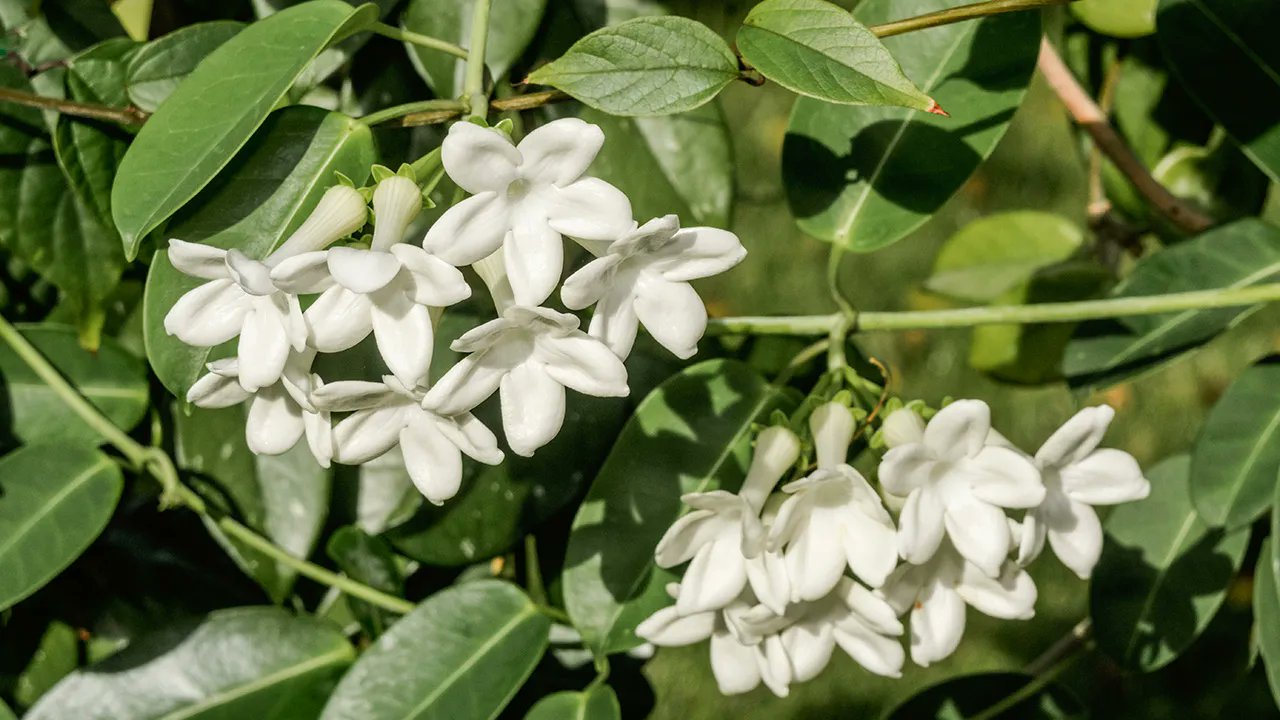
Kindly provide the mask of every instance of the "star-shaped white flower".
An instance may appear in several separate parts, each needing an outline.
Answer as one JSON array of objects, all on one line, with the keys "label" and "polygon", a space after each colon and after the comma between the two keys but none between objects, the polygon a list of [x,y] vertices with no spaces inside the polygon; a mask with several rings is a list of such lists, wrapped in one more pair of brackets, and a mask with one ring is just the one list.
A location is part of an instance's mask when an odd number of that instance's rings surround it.
[{"label": "star-shaped white flower", "polygon": [[899,520],[898,546],[901,556],[913,565],[927,562],[935,553],[947,534],[960,554],[994,578],[999,574],[1012,542],[1003,508],[1031,508],[1040,504],[1046,494],[1037,469],[1025,455],[1011,448],[989,444],[990,412],[986,404],[977,400],[960,400],[942,409],[930,420],[918,439],[889,449],[879,467],[879,479],[887,492],[907,498]]},{"label": "star-shaped white flower", "polygon": [[691,358],[706,328],[707,316],[705,305],[688,281],[722,273],[742,261],[747,253],[736,235],[725,230],[703,227],[681,229],[676,215],[667,215],[631,229],[608,246],[607,253],[589,263],[566,280],[560,294],[567,308],[580,310],[597,303],[589,328],[590,334],[603,340],[622,358],[630,354],[640,323],[663,346],[680,358]]},{"label": "star-shaped white flower", "polygon": [[610,240],[625,232],[632,222],[630,203],[622,192],[602,180],[582,177],[605,141],[600,128],[574,118],[562,118],[532,131],[517,146],[502,132],[466,122],[455,123],[442,145],[442,162],[451,180],[473,196],[448,209],[426,234],[424,248],[454,265],[473,264],[502,247],[517,304],[535,307],[548,298],[559,281],[563,268],[562,234],[585,242]]},{"label": "star-shaped white flower", "polygon": [[323,384],[319,376],[309,372],[315,351],[309,349],[290,355],[278,382],[251,393],[242,387],[238,358],[227,358],[207,363],[208,373],[191,386],[186,399],[196,406],[207,408],[225,408],[250,400],[245,429],[246,443],[252,452],[262,455],[278,455],[291,449],[304,434],[311,452],[322,467],[329,467],[334,451],[334,440],[328,411],[316,408],[310,395]]},{"label": "star-shaped white flower", "polygon": [[383,376],[383,382],[343,381],[328,384],[312,393],[315,404],[333,412],[352,412],[334,427],[335,461],[350,465],[359,465],[379,457],[398,445],[403,455],[406,468],[417,489],[432,503],[439,505],[458,493],[463,475],[462,454],[489,465],[497,465],[504,459],[494,434],[469,412],[447,417],[422,409],[422,390],[403,386],[394,375]]},{"label": "star-shaped white flower", "polygon": [[1103,539],[1102,526],[1092,506],[1116,504],[1144,499],[1150,493],[1150,486],[1136,460],[1125,451],[1098,448],[1115,411],[1106,405],[1082,409],[1055,432],[1041,447],[1035,456],[1035,462],[1042,474],[1047,493],[1044,501],[1037,507],[1029,511],[1022,524],[1023,534],[1018,555],[1019,564],[1025,565],[1039,555],[1047,538],[1056,556],[1082,579],[1088,579],[1101,554]]},{"label": "star-shaped white flower", "polygon": [[954,652],[963,636],[966,622],[966,604],[990,616],[1003,619],[1028,619],[1033,616],[1037,593],[1031,577],[1013,561],[1005,561],[994,578],[963,558],[946,540],[926,563],[919,565],[901,565],[890,577],[880,592],[899,615],[910,612],[910,651],[913,662],[923,667],[946,658]]},{"label": "star-shaped white flower", "polygon": [[453,351],[471,353],[456,364],[427,392],[422,406],[444,417],[468,412],[498,390],[500,396],[504,431],[512,451],[527,457],[554,438],[564,421],[566,388],[597,397],[622,397],[628,394],[626,366],[603,343],[578,329],[579,318],[545,308],[514,306],[503,310],[500,317],[469,331],[451,344]]},{"label": "star-shaped white flower", "polygon": [[333,353],[351,348],[373,332],[380,355],[401,383],[411,387],[425,382],[431,359],[434,339],[431,309],[449,306],[470,296],[471,290],[458,269],[416,246],[402,243],[406,229],[421,210],[421,193],[415,181],[395,174],[378,182],[373,194],[375,229],[370,249],[347,247],[304,253],[281,261],[271,272],[271,280],[282,289],[295,294],[322,293],[303,315],[311,333],[311,343],[322,352]]},{"label": "star-shaped white flower", "polygon": [[181,296],[164,318],[165,331],[185,343],[197,347],[212,347],[238,337],[239,382],[249,393],[278,382],[290,352],[302,352],[307,346],[307,330],[296,295],[278,289],[270,276],[272,266],[297,254],[321,249],[362,227],[367,217],[367,204],[356,190],[341,185],[329,189],[306,221],[285,243],[264,261],[252,260],[236,249],[228,250],[171,239],[167,257],[176,269],[188,275],[210,280]]},{"label": "star-shaped white flower", "polygon": [[768,547],[773,550],[784,548],[793,601],[816,601],[829,594],[841,579],[846,565],[861,579],[872,587],[879,587],[897,564],[894,524],[878,495],[861,474],[846,463],[846,457],[855,429],[855,422],[849,408],[833,401],[815,409],[809,421],[817,452],[817,470],[805,478],[784,486],[783,491],[791,494],[779,511],[770,533]]},{"label": "star-shaped white flower", "polygon": [[777,584],[786,582],[785,570],[769,566],[777,564],[777,556],[765,557],[764,546],[765,529],[759,517],[763,504],[775,485],[799,457],[800,443],[794,433],[784,427],[771,427],[760,433],[751,465],[740,492],[716,491],[684,494],[680,499],[693,510],[676,520],[660,540],[655,551],[655,562],[660,567],[669,568],[692,561],[684,575],[676,606],[678,612],[686,615],[725,607],[741,594],[748,581],[776,607],[787,600],[775,590]]}]

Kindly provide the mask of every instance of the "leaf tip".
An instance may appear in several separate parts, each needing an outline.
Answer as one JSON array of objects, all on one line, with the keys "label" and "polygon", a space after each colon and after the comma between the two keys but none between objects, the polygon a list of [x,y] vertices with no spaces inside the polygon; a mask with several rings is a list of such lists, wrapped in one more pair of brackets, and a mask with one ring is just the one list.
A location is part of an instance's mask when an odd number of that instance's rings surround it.
[{"label": "leaf tip", "polygon": [[938,115],[945,117],[950,117],[950,114],[943,109],[937,101],[930,98],[930,103],[926,109],[927,113]]}]

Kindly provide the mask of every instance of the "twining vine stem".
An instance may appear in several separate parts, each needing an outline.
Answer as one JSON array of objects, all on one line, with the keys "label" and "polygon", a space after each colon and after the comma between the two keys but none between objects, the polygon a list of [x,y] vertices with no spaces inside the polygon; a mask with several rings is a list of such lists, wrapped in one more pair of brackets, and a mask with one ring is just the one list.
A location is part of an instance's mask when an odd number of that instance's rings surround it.
[{"label": "twining vine stem", "polygon": [[985,2],[980,2],[874,26],[868,28],[878,37],[882,38],[992,15],[1067,4],[1076,0],[989,0]]}]

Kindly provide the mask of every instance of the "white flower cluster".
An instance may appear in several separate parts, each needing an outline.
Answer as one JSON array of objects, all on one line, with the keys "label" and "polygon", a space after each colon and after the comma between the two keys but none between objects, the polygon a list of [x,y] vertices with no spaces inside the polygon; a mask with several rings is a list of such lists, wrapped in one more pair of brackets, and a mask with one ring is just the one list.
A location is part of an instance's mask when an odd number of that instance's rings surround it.
[{"label": "white flower cluster", "polygon": [[[571,118],[547,123],[515,145],[503,131],[462,121],[452,127],[440,150],[444,170],[470,197],[447,210],[417,245],[405,237],[423,205],[422,191],[412,176],[376,168],[372,193],[341,185],[330,188],[301,227],[268,257],[256,261],[239,252],[171,239],[168,258],[179,271],[208,281],[179,298],[165,318],[165,330],[190,346],[213,347],[239,337],[236,356],[208,363],[209,372],[191,387],[187,400],[201,407],[226,407],[250,400],[245,439],[255,453],[280,454],[304,437],[319,463],[364,464],[399,445],[414,484],[432,503],[442,503],[460,490],[463,454],[488,465],[503,461],[496,437],[470,412],[496,391],[500,396],[503,428],[510,449],[527,457],[554,438],[564,421],[566,388],[594,396],[624,396],[629,393],[625,364],[641,323],[661,345],[683,359],[692,356],[707,324],[706,309],[688,281],[726,271],[744,258],[745,251],[735,234],[712,228],[680,228],[674,215],[637,225],[628,198],[611,184],[584,175],[605,140],[599,127]],[[467,355],[432,385],[428,384],[435,325],[444,309],[472,295],[460,267],[471,264],[488,287],[499,317],[466,333],[450,346]],[[348,380],[327,383],[310,371],[316,354],[347,351],[371,335],[390,373],[379,382]],[[588,332],[580,331],[578,317],[544,307],[564,273],[564,236],[577,241],[597,258],[564,281],[560,299],[573,311],[596,305]],[[373,236],[337,245],[364,227],[370,218],[368,197],[372,197]],[[316,296],[304,312],[299,296]]]},{"label": "white flower cluster", "polygon": [[688,562],[682,581],[667,588],[676,603],[645,619],[636,635],[659,646],[687,645],[710,638],[712,670],[724,694],[747,692],[762,683],[779,696],[786,696],[791,683],[813,679],[826,667],[837,645],[871,673],[899,677],[906,655],[900,636],[909,631],[910,658],[923,667],[952,655],[964,634],[966,606],[1000,619],[1027,619],[1033,616],[1037,590],[1025,567],[1040,554],[1046,539],[1058,558],[1085,579],[1100,557],[1103,535],[1094,507],[1142,499],[1150,489],[1136,461],[1124,451],[1097,448],[1115,412],[1105,406],[1085,408],[1054,433],[1033,457],[1021,452],[991,428],[989,406],[978,400],[961,400],[942,408],[927,424],[913,410],[901,409],[887,416],[881,430],[889,448],[877,469],[882,495],[845,460],[857,426],[850,409],[834,401],[816,408],[809,421],[817,463],[804,478],[773,488],[800,460],[802,440],[784,426],[761,431],[748,474],[739,493],[720,491],[687,494],[681,499],[692,509],[673,524],[655,549],[656,564],[667,569]]}]

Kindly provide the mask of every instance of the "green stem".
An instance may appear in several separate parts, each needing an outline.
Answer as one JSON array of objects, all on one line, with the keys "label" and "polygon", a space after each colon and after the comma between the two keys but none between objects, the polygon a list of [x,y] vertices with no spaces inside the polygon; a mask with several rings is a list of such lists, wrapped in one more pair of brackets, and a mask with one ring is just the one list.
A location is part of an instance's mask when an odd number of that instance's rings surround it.
[{"label": "green stem", "polygon": [[442,52],[464,60],[468,58],[467,50],[453,43],[412,32],[398,27],[379,22],[371,25],[370,30],[376,34],[425,48]]},{"label": "green stem", "polygon": [[1049,651],[1054,653],[1052,661],[1044,665],[1027,684],[969,719],[970,720],[995,720],[1014,708],[1039,694],[1055,680],[1079,658],[1087,648],[1091,627],[1086,620],[1075,628],[1065,639],[1072,642],[1062,644],[1060,651],[1057,646]]},{"label": "green stem", "polygon": [[990,0],[981,2],[869,27],[875,35],[882,38],[983,17],[998,14],[1066,4],[1075,0]]},{"label": "green stem", "polygon": [[483,119],[488,115],[488,97],[484,90],[485,60],[491,0],[476,0],[472,17],[472,28],[471,45],[467,60],[463,92],[469,104],[469,117]]},{"label": "green stem", "polygon": [[[993,306],[927,311],[883,312],[861,312],[856,317],[855,331],[885,331],[971,327],[982,325],[1074,322],[1088,320],[1240,306],[1280,301],[1280,282],[1239,288],[1208,290],[1074,302],[1046,303],[1016,306]],[[824,315],[762,317],[732,317],[709,321],[708,331],[715,334],[816,336],[829,335],[844,316],[834,313]]]},{"label": "green stem", "polygon": [[526,585],[529,595],[533,602],[541,606],[550,606],[541,573],[535,535],[530,534],[525,536],[525,571]]},{"label": "green stem", "polygon": [[373,126],[406,116],[414,114],[429,113],[446,113],[450,116],[457,115],[465,110],[463,103],[457,100],[441,99],[433,99],[431,100],[419,101],[390,107],[359,118],[360,122],[366,126]]}]

